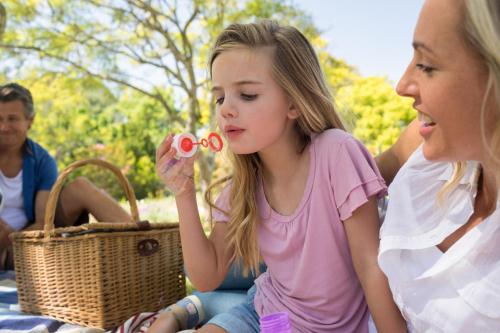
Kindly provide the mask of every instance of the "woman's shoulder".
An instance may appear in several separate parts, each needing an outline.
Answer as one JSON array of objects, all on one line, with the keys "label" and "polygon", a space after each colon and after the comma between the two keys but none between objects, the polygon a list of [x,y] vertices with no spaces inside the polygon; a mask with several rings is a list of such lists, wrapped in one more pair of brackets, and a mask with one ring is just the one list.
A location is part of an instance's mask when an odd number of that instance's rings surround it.
[{"label": "woman's shoulder", "polygon": [[447,193],[445,197],[440,197],[442,189],[452,177],[454,170],[452,162],[440,162],[425,160],[421,145],[410,157],[400,170],[389,187],[389,204],[381,231],[382,241],[382,247],[386,246],[389,238],[390,247],[411,247],[418,248],[436,245],[456,227],[455,221],[465,221],[471,211],[471,201],[473,197],[473,191],[477,168],[477,162],[467,162],[465,173],[456,186]]}]

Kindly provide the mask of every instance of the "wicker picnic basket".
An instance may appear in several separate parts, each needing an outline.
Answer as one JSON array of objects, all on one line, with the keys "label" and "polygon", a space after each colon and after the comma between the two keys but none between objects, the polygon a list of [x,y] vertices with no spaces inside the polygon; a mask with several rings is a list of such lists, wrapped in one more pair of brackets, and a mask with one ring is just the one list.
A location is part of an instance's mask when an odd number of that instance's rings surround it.
[{"label": "wicker picnic basket", "polygon": [[[108,329],[118,326],[136,313],[155,311],[185,296],[185,280],[178,224],[140,222],[135,196],[132,188],[118,168],[102,160],[90,159],[71,164],[60,175],[50,193],[46,209],[44,230],[19,232],[13,234],[14,258],[19,303],[23,312],[47,315],[71,323],[91,327]],[[88,164],[93,164],[111,170],[118,178],[124,189],[130,205],[132,217],[136,223],[90,223],[75,227],[61,228],[53,228],[57,200],[65,179],[72,170]]]}]

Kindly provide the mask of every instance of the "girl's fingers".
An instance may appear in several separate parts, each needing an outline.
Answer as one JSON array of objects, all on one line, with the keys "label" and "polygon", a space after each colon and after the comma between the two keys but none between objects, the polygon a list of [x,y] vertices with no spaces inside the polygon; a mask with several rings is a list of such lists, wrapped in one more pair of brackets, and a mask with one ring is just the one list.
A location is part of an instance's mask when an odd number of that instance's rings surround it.
[{"label": "girl's fingers", "polygon": [[178,160],[176,159],[175,158],[176,152],[175,148],[172,148],[164,154],[162,155],[158,155],[156,160],[156,164],[162,167],[162,170],[164,165],[164,164],[168,163],[169,160],[175,160],[174,163]]},{"label": "girl's fingers", "polygon": [[172,142],[173,142],[173,134],[170,134],[166,136],[158,148],[156,152],[156,160],[158,161],[160,157],[170,150]]}]

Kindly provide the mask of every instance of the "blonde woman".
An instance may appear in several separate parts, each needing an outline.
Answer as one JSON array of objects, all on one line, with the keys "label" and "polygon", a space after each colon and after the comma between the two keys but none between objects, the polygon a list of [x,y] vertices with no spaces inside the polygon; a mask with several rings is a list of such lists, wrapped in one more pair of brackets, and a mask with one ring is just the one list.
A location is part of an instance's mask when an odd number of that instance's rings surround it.
[{"label": "blonde woman", "polygon": [[388,278],[394,298],[407,321],[411,332],[500,332],[500,49],[500,2],[496,0],[428,0],[424,3],[414,34],[414,57],[398,85],[398,94],[413,98],[419,119],[412,124],[393,148],[378,158],[380,169],[389,182],[401,164],[405,162],[389,188],[389,205],[382,229],[379,263]]},{"label": "blonde woman", "polygon": [[[183,253],[188,274],[197,289],[204,291],[215,289],[226,276],[230,263],[240,259],[246,269],[256,271],[261,257],[267,265],[267,271],[260,275],[248,293],[248,301],[212,319],[200,332],[259,332],[259,317],[279,311],[287,312],[295,332],[368,332],[369,309],[380,332],[405,332],[405,324],[393,302],[386,281],[376,262],[379,225],[376,198],[385,193],[385,184],[369,154],[363,146],[343,130],[343,126],[336,113],[316,55],[308,40],[297,29],[266,21],[254,24],[233,24],[223,31],[216,41],[210,63],[213,91],[216,103],[218,126],[227,140],[233,167],[231,176],[221,183],[226,185],[215,203],[212,216],[215,225],[208,239],[203,232],[195,196],[193,159],[182,159],[175,164],[172,135],[168,135],[157,151],[157,171],[164,183],[175,195],[179,216]],[[150,332],[164,331],[168,313],[152,326]]]}]

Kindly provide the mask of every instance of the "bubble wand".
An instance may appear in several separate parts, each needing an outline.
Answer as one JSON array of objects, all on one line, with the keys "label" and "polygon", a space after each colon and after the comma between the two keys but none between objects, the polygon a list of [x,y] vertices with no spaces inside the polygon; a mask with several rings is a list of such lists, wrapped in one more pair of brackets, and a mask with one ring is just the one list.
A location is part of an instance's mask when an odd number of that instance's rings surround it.
[{"label": "bubble wand", "polygon": [[189,133],[175,134],[172,145],[177,151],[175,158],[179,159],[183,157],[187,158],[193,156],[197,151],[199,145],[205,148],[209,148],[212,152],[217,152],[221,151],[223,147],[223,143],[220,135],[212,131],[208,136],[208,138],[202,138],[199,142],[193,134]]}]

